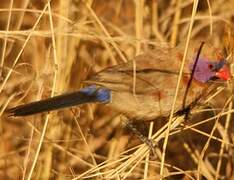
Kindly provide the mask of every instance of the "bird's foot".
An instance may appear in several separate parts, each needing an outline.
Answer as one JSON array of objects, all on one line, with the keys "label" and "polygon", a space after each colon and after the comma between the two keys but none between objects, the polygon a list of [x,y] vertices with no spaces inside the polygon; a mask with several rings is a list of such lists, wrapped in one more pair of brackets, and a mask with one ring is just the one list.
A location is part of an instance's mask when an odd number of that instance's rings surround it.
[{"label": "bird's foot", "polygon": [[150,139],[148,138],[139,131],[133,123],[134,122],[127,120],[122,121],[124,122],[125,126],[135,134],[142,142],[146,144],[154,155],[156,157],[157,157],[156,153],[155,148],[157,145],[158,144],[154,142],[153,139]]}]

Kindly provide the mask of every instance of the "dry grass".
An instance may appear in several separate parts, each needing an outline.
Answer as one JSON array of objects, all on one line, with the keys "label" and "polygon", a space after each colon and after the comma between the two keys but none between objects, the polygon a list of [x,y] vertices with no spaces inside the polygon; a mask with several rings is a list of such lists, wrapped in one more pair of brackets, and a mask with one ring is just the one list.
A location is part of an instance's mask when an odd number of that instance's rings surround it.
[{"label": "dry grass", "polygon": [[194,116],[181,131],[182,116],[174,120],[171,115],[168,122],[143,122],[138,125],[143,133],[158,143],[153,154],[147,145],[122,125],[120,116],[103,105],[91,104],[51,113],[19,118],[9,118],[3,113],[6,108],[69,91],[77,89],[83,86],[82,81],[92,74],[106,67],[126,61],[154,46],[159,45],[185,43],[185,55],[189,46],[189,40],[198,41],[202,40],[212,42],[212,46],[225,49],[231,68],[234,38],[233,33],[234,2],[230,0],[220,0],[200,1],[196,9],[196,1],[186,0],[165,1],[161,0],[114,0],[110,1],[102,0],[51,1],[9,0],[2,0],[0,5],[1,67],[0,71],[1,81],[0,87],[1,95],[0,155],[0,179],[129,179],[158,179],[163,176],[175,179],[199,179],[203,177],[210,179],[234,178],[233,162],[233,146],[234,136],[232,116],[232,86],[231,82],[217,90],[215,98],[209,97],[206,102],[214,101],[220,109],[217,114],[210,112],[204,112],[204,108],[200,108],[193,112]]}]

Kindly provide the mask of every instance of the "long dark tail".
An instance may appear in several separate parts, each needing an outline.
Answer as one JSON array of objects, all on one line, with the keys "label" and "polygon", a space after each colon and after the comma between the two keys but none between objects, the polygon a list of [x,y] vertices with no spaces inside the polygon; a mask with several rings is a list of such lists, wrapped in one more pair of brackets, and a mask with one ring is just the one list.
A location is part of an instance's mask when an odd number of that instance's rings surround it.
[{"label": "long dark tail", "polygon": [[6,110],[10,117],[11,116],[25,116],[43,112],[48,111],[56,110],[62,108],[69,107],[82,104],[93,102],[106,102],[110,100],[110,91],[107,89],[101,88],[103,89],[99,89],[94,86],[90,86],[88,87],[83,89],[77,92],[61,95],[53,97],[43,100],[37,101],[23,105],[20,105],[13,108]]}]

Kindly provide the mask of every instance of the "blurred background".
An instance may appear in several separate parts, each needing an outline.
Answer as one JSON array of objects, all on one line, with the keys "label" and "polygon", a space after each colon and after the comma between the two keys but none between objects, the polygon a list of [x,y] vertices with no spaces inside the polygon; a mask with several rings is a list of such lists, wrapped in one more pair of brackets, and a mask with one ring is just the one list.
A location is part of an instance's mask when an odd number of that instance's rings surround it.
[{"label": "blurred background", "polygon": [[[185,42],[187,38],[191,21],[192,12],[196,13],[190,38],[198,48],[201,41],[206,41],[225,55],[232,71],[234,0],[172,0],[168,1],[160,0],[66,0],[0,0],[0,96],[1,110],[0,133],[0,179],[109,179],[159,179],[161,158],[156,158],[147,145],[133,133],[127,129],[121,121],[121,116],[104,105],[92,104],[57,111],[49,114],[45,113],[21,118],[8,117],[3,111],[7,108],[59,94],[76,90],[84,86],[83,80],[106,67],[130,60],[137,55],[156,46],[176,46]],[[202,113],[201,107],[188,123],[189,127],[182,130],[177,126],[173,129],[174,135],[170,136],[167,147],[164,170],[163,175],[169,179],[196,179],[200,177],[207,179],[233,179],[233,142],[234,138],[232,116],[232,87],[231,82],[216,91],[220,96],[214,101],[220,109],[227,108],[219,113],[210,112]],[[154,125],[154,133],[158,133],[158,138],[157,154],[162,154],[163,135],[165,122],[158,121]],[[135,124],[143,135],[148,136],[150,121]],[[197,8],[193,9],[197,3]]]}]

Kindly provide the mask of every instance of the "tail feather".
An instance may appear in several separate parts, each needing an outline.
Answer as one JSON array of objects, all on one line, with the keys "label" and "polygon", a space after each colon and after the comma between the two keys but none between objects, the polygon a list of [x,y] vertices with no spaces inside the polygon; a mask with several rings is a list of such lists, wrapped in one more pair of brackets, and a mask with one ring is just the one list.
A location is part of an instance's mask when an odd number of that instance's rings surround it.
[{"label": "tail feather", "polygon": [[[100,98],[100,91],[102,96],[103,94],[103,88],[101,92],[100,89],[94,88],[93,86],[89,86],[89,87],[83,89],[77,92],[61,95],[53,97],[43,100],[37,101],[23,105],[20,105],[13,108],[6,110],[10,117],[11,116],[25,116],[43,112],[48,111],[50,111],[67,107],[93,102],[104,102],[108,100],[109,99],[105,99],[105,101],[101,100]],[[108,93],[110,92],[108,91],[104,91]]]}]

